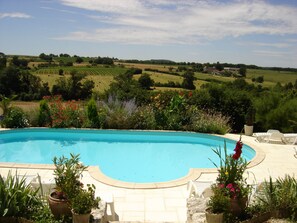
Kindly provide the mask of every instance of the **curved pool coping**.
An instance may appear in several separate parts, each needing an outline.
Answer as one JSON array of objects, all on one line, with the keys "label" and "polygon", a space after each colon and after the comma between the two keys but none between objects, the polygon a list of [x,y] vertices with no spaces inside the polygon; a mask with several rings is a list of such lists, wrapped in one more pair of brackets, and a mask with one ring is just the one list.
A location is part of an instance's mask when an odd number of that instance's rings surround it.
[{"label": "curved pool coping", "polygon": [[[191,168],[186,176],[173,180],[165,182],[145,183],[136,183],[126,182],[114,179],[106,175],[102,172],[98,166],[89,166],[87,169],[91,177],[100,182],[107,185],[121,188],[132,189],[157,189],[175,187],[184,185],[188,183],[189,181],[198,179],[202,174],[209,173],[217,173],[217,168]],[[0,162],[0,168],[13,168],[36,169],[43,169],[54,170],[56,167],[52,164],[28,164],[20,163],[4,162]],[[248,169],[258,165],[265,159],[265,154],[263,150],[256,144],[249,142],[244,141],[243,143],[255,150],[256,154],[253,159],[249,162]],[[233,140],[235,139],[229,135],[231,134],[225,135],[218,135],[210,134],[212,135]],[[5,129],[0,129],[1,130]]]}]

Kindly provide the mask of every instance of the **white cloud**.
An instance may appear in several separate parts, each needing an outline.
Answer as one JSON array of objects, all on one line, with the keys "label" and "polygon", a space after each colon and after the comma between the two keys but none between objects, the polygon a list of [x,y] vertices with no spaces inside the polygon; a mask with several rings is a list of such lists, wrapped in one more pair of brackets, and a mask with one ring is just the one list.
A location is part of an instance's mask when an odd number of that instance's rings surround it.
[{"label": "white cloud", "polygon": [[10,13],[0,13],[0,19],[7,18],[22,18],[26,19],[31,18],[31,16],[27,14],[18,12],[14,12]]},{"label": "white cloud", "polygon": [[292,46],[292,44],[284,42],[269,42],[271,43],[267,42],[239,42],[238,45],[243,45],[254,46],[258,47],[258,46],[262,47],[266,47],[281,48],[288,48]]},{"label": "white cloud", "polygon": [[253,53],[260,56],[271,57],[277,57],[281,58],[285,57],[292,56],[292,52],[286,52],[278,51],[262,50],[254,50]]},{"label": "white cloud", "polygon": [[90,17],[98,21],[98,28],[102,22],[110,26],[108,28],[104,28],[82,32],[81,30],[71,33],[59,39],[66,39],[87,41],[133,43],[143,44],[184,43],[182,44],[197,43],[207,40],[215,40],[230,36],[233,37],[256,34],[276,35],[293,34],[297,34],[297,8],[279,5],[272,5],[265,1],[249,0],[235,0],[223,3],[219,1],[211,0],[128,0],[60,0],[62,4],[83,9],[91,12]]}]

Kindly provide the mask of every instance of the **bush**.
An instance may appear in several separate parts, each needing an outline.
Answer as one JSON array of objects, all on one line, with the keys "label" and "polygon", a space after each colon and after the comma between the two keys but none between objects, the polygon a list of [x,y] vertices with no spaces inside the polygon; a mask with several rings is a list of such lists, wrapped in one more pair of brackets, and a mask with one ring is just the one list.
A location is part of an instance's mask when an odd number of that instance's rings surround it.
[{"label": "bush", "polygon": [[35,211],[42,204],[37,195],[37,191],[31,190],[30,186],[26,184],[25,177],[20,178],[16,175],[12,177],[11,172],[9,172],[5,180],[0,174],[0,216],[11,217],[22,217],[29,218]]},{"label": "bush", "polygon": [[154,112],[152,108],[148,106],[144,106],[142,107],[138,107],[138,108],[131,116],[129,120],[130,120],[131,126],[134,129],[152,129],[152,130],[156,128],[156,123],[155,116]]},{"label": "bush", "polygon": [[94,99],[93,98],[88,102],[87,107],[87,115],[90,122],[90,127],[95,128],[99,128],[101,127],[99,119],[98,114],[96,103]]},{"label": "bush", "polygon": [[45,100],[41,100],[40,103],[39,108],[38,125],[41,126],[51,126],[52,121],[51,116],[50,109],[47,101]]},{"label": "bush", "polygon": [[225,134],[229,132],[231,128],[229,124],[228,125],[229,119],[229,118],[225,116],[224,117],[221,113],[211,112],[205,112],[201,111],[192,116],[191,123],[188,128],[190,128],[188,130],[204,133]]},{"label": "bush", "polygon": [[3,127],[8,128],[20,128],[29,127],[29,122],[24,112],[21,108],[15,107],[11,107],[8,111],[8,113],[7,113],[2,121],[2,123]]},{"label": "bush", "polygon": [[132,114],[136,111],[137,107],[134,100],[133,99],[125,101],[119,101],[119,100],[115,98],[110,96],[107,102],[101,102],[104,111],[105,110],[106,115],[105,126],[105,127],[113,129],[127,129],[131,128],[131,124],[129,120]]}]

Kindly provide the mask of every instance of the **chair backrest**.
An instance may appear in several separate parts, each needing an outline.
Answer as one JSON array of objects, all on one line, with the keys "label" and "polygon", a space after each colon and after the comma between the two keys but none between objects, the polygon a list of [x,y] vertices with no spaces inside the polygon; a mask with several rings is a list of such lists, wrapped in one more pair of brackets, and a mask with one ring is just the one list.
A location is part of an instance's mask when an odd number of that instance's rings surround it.
[{"label": "chair backrest", "polygon": [[269,133],[274,133],[275,132],[280,133],[280,131],[278,130],[270,129],[266,132]]},{"label": "chair backrest", "polygon": [[272,132],[274,133],[271,133],[269,141],[270,140],[282,140],[284,137],[283,133],[277,132]]}]

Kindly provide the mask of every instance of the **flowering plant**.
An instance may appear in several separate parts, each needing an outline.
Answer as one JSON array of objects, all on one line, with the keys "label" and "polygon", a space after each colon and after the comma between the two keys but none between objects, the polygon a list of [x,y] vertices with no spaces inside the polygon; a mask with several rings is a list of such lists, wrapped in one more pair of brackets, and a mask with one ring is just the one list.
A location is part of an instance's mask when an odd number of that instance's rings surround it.
[{"label": "flowering plant", "polygon": [[224,151],[220,148],[212,150],[219,156],[220,162],[219,166],[212,161],[213,163],[218,169],[219,174],[218,175],[216,185],[212,185],[223,194],[230,199],[231,202],[236,200],[240,201],[248,197],[248,194],[250,189],[247,184],[246,179],[243,175],[249,163],[241,157],[243,142],[242,144],[241,138],[236,144],[235,150],[234,148],[235,153],[228,155],[227,153],[226,142],[224,142]]}]

